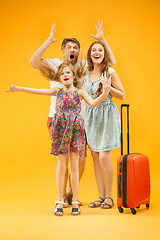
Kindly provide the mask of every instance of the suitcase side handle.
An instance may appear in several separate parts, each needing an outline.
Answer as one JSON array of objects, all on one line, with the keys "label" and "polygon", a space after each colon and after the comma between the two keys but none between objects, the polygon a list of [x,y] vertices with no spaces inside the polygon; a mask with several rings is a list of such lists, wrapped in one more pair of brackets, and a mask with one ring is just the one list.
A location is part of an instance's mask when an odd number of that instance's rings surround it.
[{"label": "suitcase side handle", "polygon": [[120,199],[121,197],[121,174],[119,174],[118,179],[118,195]]},{"label": "suitcase side handle", "polygon": [[128,104],[122,104],[121,107],[121,155],[123,155],[123,120],[122,122],[123,118],[122,113],[123,107],[127,107],[127,152],[129,155],[129,109],[130,105]]}]

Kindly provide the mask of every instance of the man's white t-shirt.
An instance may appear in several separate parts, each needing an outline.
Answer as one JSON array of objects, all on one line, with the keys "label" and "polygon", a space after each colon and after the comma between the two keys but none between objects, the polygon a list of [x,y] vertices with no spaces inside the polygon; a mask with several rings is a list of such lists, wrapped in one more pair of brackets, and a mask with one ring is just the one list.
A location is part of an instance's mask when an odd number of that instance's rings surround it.
[{"label": "man's white t-shirt", "polygon": [[[63,63],[63,60],[61,60],[57,58],[53,59],[46,59],[47,63],[48,64],[50,68],[54,69],[54,71],[58,71],[57,70],[59,66],[59,65]],[[49,114],[48,118],[49,117],[53,117],[53,116],[55,113],[56,99],[58,98],[55,96],[51,96],[51,102]],[[59,82],[53,81],[50,80],[50,88],[60,87],[61,89],[63,86],[63,84]],[[84,116],[84,111],[85,107],[84,100],[82,100],[81,103],[81,110],[80,114],[83,118]],[[81,61],[83,62],[81,63],[84,63],[87,68],[87,61],[85,59]],[[77,61],[75,65],[75,69],[77,65],[78,67],[79,61]]]}]

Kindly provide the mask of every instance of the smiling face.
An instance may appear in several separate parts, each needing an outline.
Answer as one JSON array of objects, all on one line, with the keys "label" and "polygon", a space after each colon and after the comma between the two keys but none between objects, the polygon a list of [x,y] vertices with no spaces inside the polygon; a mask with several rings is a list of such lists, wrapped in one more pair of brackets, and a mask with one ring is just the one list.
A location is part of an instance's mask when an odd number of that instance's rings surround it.
[{"label": "smiling face", "polygon": [[73,42],[69,41],[63,49],[62,51],[64,59],[64,62],[68,62],[72,64],[73,66],[76,63],[78,58],[80,49],[79,48],[77,44]]},{"label": "smiling face", "polygon": [[73,73],[69,66],[65,66],[67,67],[64,67],[60,73],[60,80],[64,85],[65,86],[68,88],[69,87],[73,85],[74,78],[75,78]]},{"label": "smiling face", "polygon": [[104,58],[104,49],[102,45],[98,43],[96,43],[91,47],[91,51],[90,55],[91,54],[90,56],[93,63],[94,64],[99,64],[97,65],[101,64]]}]

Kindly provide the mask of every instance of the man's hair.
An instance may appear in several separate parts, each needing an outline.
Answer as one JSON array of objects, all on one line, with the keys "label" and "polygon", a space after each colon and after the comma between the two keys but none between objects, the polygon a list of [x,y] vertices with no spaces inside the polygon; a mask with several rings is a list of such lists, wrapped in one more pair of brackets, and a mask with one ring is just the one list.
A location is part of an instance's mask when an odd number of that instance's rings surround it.
[{"label": "man's hair", "polygon": [[61,50],[62,50],[67,46],[65,45],[69,42],[72,42],[77,44],[79,49],[80,49],[80,42],[75,38],[64,38],[61,45]]}]

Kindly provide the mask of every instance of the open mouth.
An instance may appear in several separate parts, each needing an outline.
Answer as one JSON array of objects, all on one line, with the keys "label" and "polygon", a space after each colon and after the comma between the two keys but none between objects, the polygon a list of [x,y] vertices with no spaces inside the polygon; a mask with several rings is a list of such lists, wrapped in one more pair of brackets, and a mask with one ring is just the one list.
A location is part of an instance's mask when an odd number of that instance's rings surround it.
[{"label": "open mouth", "polygon": [[94,56],[95,59],[99,59],[101,57],[99,56]]},{"label": "open mouth", "polygon": [[65,80],[63,81],[66,81],[70,79],[67,77],[63,79]]},{"label": "open mouth", "polygon": [[70,55],[70,59],[74,60],[72,59],[74,59],[74,55],[72,55],[74,54]]}]

